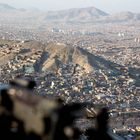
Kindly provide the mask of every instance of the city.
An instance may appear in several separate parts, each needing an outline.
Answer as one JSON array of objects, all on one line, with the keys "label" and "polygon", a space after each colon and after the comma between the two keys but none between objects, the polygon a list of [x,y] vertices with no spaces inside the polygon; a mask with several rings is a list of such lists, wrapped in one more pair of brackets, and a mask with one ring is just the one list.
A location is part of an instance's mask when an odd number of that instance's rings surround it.
[{"label": "city", "polygon": [[[31,20],[29,25],[25,20],[25,23],[13,21],[11,23],[5,22],[11,19],[1,19],[0,32],[0,87],[1,91],[4,87],[8,87],[10,81],[21,78],[22,79],[31,80],[35,81],[36,85],[33,92],[37,97],[54,98],[61,98],[64,102],[64,104],[78,103],[85,104],[84,110],[86,118],[81,118],[77,120],[78,125],[80,125],[83,130],[91,127],[91,123],[97,115],[98,110],[104,106],[109,108],[110,120],[110,127],[114,133],[128,140],[130,135],[135,137],[140,134],[140,57],[140,21],[112,22],[113,18],[110,16],[105,19],[105,17],[100,18],[93,24],[89,22],[87,23],[81,23],[76,21],[72,21],[61,24],[60,21],[56,24],[51,21],[47,25],[40,21],[33,25]],[[56,13],[51,13],[48,17],[52,14],[52,18]],[[105,14],[101,16],[109,16]],[[108,19],[108,22],[104,22]]]}]

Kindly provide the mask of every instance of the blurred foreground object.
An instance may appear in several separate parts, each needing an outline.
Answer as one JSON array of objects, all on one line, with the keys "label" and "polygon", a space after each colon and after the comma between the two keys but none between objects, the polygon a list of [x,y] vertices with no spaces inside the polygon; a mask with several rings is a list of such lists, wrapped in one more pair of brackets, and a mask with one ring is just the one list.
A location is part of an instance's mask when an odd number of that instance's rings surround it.
[{"label": "blurred foreground object", "polygon": [[[4,138],[4,140],[10,139],[17,140],[81,140],[81,137],[84,133],[79,130],[75,125],[75,120],[84,117],[84,105],[78,103],[70,104],[64,104],[62,99],[56,98],[48,98],[40,96],[35,95],[33,90],[37,84],[33,81],[28,81],[24,79],[19,79],[19,78],[10,82],[9,87],[1,90],[0,99],[0,138]],[[86,110],[89,117],[94,116],[92,117],[96,118],[97,126],[96,128],[88,129],[85,134],[88,138],[88,140],[122,140],[114,137],[114,133],[108,134],[108,123],[109,119],[108,108],[103,108],[98,114],[93,108],[90,110]]]},{"label": "blurred foreground object", "polygon": [[139,135],[136,139],[136,140],[140,140],[140,136]]},{"label": "blurred foreground object", "polygon": [[0,127],[1,133],[0,137],[4,137],[4,139],[8,139],[8,138],[16,140],[23,139],[31,139],[29,140],[36,139],[41,139],[54,140],[59,139],[64,140],[62,139],[69,140],[75,140],[79,138],[80,132],[78,129],[73,126],[74,121],[77,117],[78,115],[77,113],[81,111],[81,106],[80,104],[76,104],[64,105],[62,100],[60,99],[48,99],[44,97],[38,96],[36,96],[33,92],[33,88],[34,88],[36,84],[32,81],[28,81],[21,79],[17,79],[15,80],[10,82],[10,88],[1,90],[0,103]]}]

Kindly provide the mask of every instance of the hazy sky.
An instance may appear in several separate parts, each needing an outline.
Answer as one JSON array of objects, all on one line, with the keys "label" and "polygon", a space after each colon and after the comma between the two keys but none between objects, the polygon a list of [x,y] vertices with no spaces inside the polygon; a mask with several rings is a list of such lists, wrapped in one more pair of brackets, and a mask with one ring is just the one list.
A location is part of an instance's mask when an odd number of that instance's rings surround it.
[{"label": "hazy sky", "polygon": [[25,8],[34,7],[45,10],[58,10],[62,9],[75,8],[84,7],[93,6],[100,9],[110,13],[111,12],[115,13],[114,12],[126,11],[139,12],[140,14],[140,0],[0,0],[0,3],[6,3],[11,5],[15,7]]}]

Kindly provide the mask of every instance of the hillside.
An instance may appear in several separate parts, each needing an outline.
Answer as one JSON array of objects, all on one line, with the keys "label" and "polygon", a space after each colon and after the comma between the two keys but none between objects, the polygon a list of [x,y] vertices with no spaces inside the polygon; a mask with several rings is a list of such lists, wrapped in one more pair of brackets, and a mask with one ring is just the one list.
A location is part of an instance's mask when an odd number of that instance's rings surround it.
[{"label": "hillside", "polygon": [[117,71],[118,70],[114,67],[117,65],[100,57],[90,53],[83,49],[78,47],[76,48],[72,47],[68,45],[62,44],[49,44],[46,48],[45,52],[42,55],[39,61],[40,62],[40,66],[42,71],[47,71],[45,70],[51,69],[59,65],[58,64],[58,63],[63,64],[72,63],[77,64],[84,68],[86,72],[90,72],[97,69],[97,70],[101,69],[105,69]]},{"label": "hillside", "polygon": [[[66,64],[71,63],[80,65],[86,72],[92,72],[93,70],[106,69],[115,71],[119,71],[115,68],[117,65],[109,61],[108,61],[101,57],[94,54],[92,54],[85,50],[81,48],[77,47],[73,47],[69,45],[58,43],[52,43],[43,45],[42,43],[34,41],[27,41],[23,43],[22,42],[2,41],[1,40],[1,44],[7,44],[11,45],[4,48],[2,46],[0,56],[1,56],[0,63],[1,61],[1,66],[6,64],[9,61],[13,59],[14,59],[15,56],[20,57],[21,53],[22,55],[22,57],[26,57],[27,61],[28,61],[30,57],[35,61],[35,64],[34,64],[36,71],[43,71],[52,70],[57,67],[60,65],[58,64]],[[18,62],[20,66],[23,60],[26,64],[26,60],[24,59]],[[16,65],[18,64],[16,61]]]},{"label": "hillside", "polygon": [[[97,55],[93,53],[90,53],[86,50],[79,47],[73,47],[70,45],[68,45],[60,43],[53,43],[42,45],[44,44],[34,41],[28,41],[23,43],[21,42],[13,42],[5,43],[9,41],[1,41],[0,54],[0,66],[5,69],[9,71],[14,72],[18,70],[23,70],[24,66],[29,67],[35,69],[32,71],[39,72],[55,71],[59,69],[57,68],[61,68],[67,64],[78,65],[83,69],[85,73],[95,72],[95,70],[99,70],[98,71],[102,70],[106,71],[106,70],[110,73],[117,76],[121,74],[122,73],[122,69],[124,69],[124,66],[119,65],[103,58],[103,57]],[[136,80],[138,85],[139,85],[139,69],[128,67],[128,72],[130,76],[131,77]],[[6,43],[8,45],[3,45]]]}]

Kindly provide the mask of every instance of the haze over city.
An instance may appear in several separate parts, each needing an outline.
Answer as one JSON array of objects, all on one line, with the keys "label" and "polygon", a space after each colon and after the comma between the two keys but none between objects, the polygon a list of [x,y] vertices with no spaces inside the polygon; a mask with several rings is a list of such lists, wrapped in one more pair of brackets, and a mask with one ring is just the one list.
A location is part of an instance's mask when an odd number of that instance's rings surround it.
[{"label": "haze over city", "polygon": [[132,0],[97,0],[99,1],[91,0],[50,0],[31,0],[0,0],[0,3],[5,3],[10,5],[14,7],[21,8],[37,8],[41,10],[58,10],[74,8],[88,7],[92,7],[93,6],[100,9],[110,13],[110,12],[113,13],[123,11],[140,12],[140,8],[139,10],[140,5],[140,1],[138,0],[133,0],[133,6],[132,4]]}]

